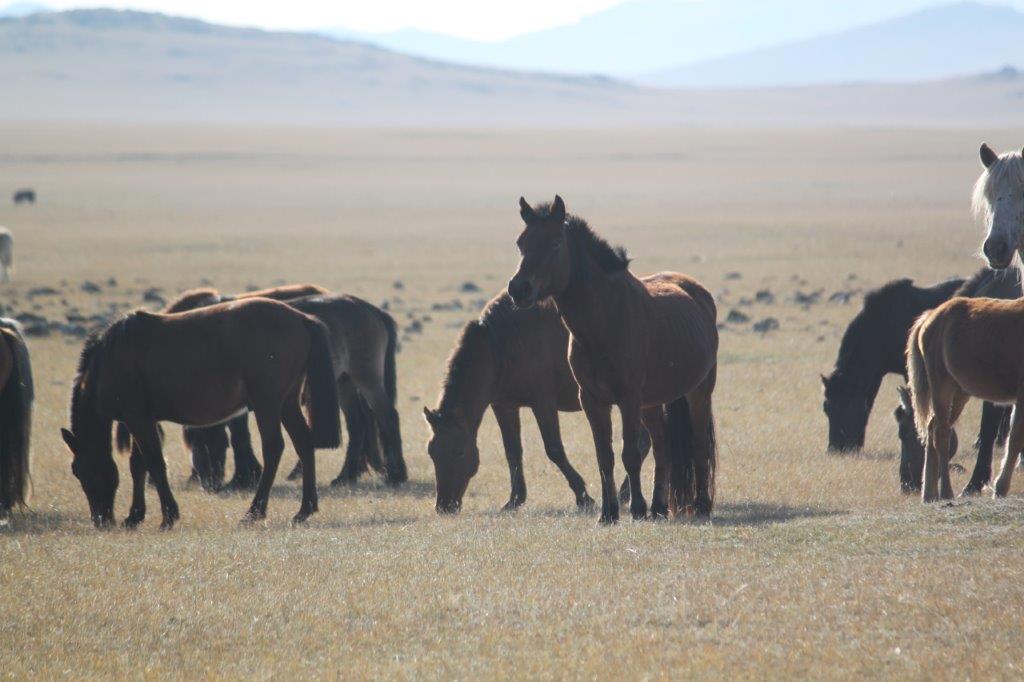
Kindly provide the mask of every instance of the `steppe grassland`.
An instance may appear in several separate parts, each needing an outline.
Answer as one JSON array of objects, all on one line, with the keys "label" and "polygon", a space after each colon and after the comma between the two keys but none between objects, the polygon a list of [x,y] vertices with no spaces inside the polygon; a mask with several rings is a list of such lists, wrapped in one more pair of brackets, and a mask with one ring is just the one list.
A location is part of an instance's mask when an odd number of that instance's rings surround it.
[{"label": "steppe grassland", "polygon": [[[825,302],[833,292],[859,291],[905,274],[925,283],[973,271],[980,236],[967,208],[980,135],[972,131],[713,132],[692,130],[551,132],[369,131],[6,125],[0,131],[0,188],[35,187],[41,203],[34,207],[0,206],[0,222],[16,232],[17,279],[3,291],[5,308],[31,312],[26,290],[51,285],[62,293],[33,299],[42,315],[59,320],[69,305],[88,313],[115,303],[142,305],[141,291],[160,286],[166,296],[207,279],[224,291],[306,279],[389,305],[402,326],[430,317],[404,341],[399,363],[405,449],[413,482],[397,494],[370,479],[351,491],[326,488],[342,461],[338,452],[320,456],[321,512],[301,531],[287,526],[298,503],[298,486],[278,480],[265,529],[238,529],[248,498],[209,496],[186,486],[187,460],[175,435],[166,449],[184,519],[173,533],[157,532],[158,505],[150,492],[150,517],[140,532],[95,532],[60,438],[79,339],[31,338],[37,383],[33,509],[0,536],[0,663],[8,675],[257,675],[634,677],[793,676],[1020,677],[1024,619],[1023,488],[1018,479],[1010,498],[927,507],[898,493],[893,380],[883,386],[862,456],[827,456],[818,374],[831,365],[842,329],[860,305]],[[523,417],[529,501],[515,516],[497,512],[509,492],[507,468],[493,420],[486,419],[480,435],[482,465],[458,518],[437,518],[421,406],[434,402],[446,355],[478,300],[500,290],[516,265],[517,197],[544,201],[557,192],[609,240],[629,246],[637,273],[676,268],[700,277],[721,299],[720,318],[736,307],[752,318],[777,317],[781,329],[763,336],[738,323],[723,329],[716,408],[721,451],[716,522],[709,526],[624,522],[610,529],[574,512],[568,487],[544,456],[531,417]],[[571,460],[598,494],[590,433],[581,415],[566,415],[562,427]],[[985,131],[989,142],[1003,150],[1021,144],[1014,131]],[[773,291],[775,304],[739,306],[761,288]],[[791,298],[820,289],[823,301],[805,308]],[[124,461],[117,516],[127,512],[127,476]],[[978,416],[973,405],[960,429],[972,435]],[[86,280],[101,284],[100,295],[79,290]],[[456,299],[462,310],[430,310]],[[482,292],[459,290],[468,280]]]}]

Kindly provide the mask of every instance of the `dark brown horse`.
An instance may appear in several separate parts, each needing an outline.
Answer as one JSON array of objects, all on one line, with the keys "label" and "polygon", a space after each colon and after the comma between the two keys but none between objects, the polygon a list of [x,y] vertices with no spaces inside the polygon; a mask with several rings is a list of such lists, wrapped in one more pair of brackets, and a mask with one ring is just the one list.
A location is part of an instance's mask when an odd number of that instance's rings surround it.
[{"label": "dark brown horse", "polygon": [[[112,421],[125,423],[134,441],[129,465],[133,481],[132,505],[124,526],[133,528],[144,520],[146,473],[152,478],[160,497],[164,528],[171,528],[180,515],[170,487],[157,426],[160,420],[195,426],[223,423],[247,409],[254,413],[260,433],[265,466],[246,520],[264,519],[269,495],[284,446],[280,428],[283,423],[304,465],[302,501],[294,522],[301,523],[317,510],[314,449],[338,447],[340,421],[329,334],[321,322],[284,304],[259,297],[176,314],[131,313],[85,343],[73,387],[70,414],[71,428],[60,430],[73,455],[72,472],[78,478],[89,503],[92,519],[97,526],[111,524],[119,474],[112,456]],[[310,394],[310,424],[303,415],[299,398],[305,382]]]},{"label": "dark brown horse", "polygon": [[428,452],[434,464],[437,487],[436,509],[440,512],[457,512],[461,507],[464,493],[479,464],[477,433],[487,408],[492,410],[500,428],[511,480],[511,492],[504,509],[515,510],[527,500],[527,490],[523,470],[519,409],[529,407],[536,419],[548,458],[558,467],[568,483],[580,509],[594,506],[582,478],[569,462],[562,442],[558,413],[579,411],[578,389],[567,361],[568,334],[552,302],[543,301],[527,310],[517,308],[506,293],[502,293],[488,304],[477,320],[466,324],[449,360],[437,409],[424,408],[424,414],[432,432]]},{"label": "dark brown horse", "polygon": [[[243,414],[223,425],[204,427],[184,427],[183,433],[186,446],[192,454],[193,477],[209,490],[241,490],[254,488],[259,479],[262,468],[253,452],[248,426],[248,414]],[[390,477],[395,471],[405,470],[403,461],[396,468],[388,469],[382,460],[371,412],[364,398],[357,393],[348,392],[343,396],[341,408],[344,414],[349,437],[349,442],[342,471],[332,484],[355,482],[370,466]],[[247,292],[231,296],[223,295],[211,287],[187,291],[166,306],[163,313],[183,312],[223,302],[258,297],[287,301],[309,296],[329,293],[327,289],[313,284],[295,284]],[[226,454],[229,442],[234,456],[234,474],[228,484],[223,484]],[[118,445],[122,450],[128,447],[126,429],[119,429]],[[289,474],[289,479],[301,477],[301,468]]]},{"label": "dark brown horse", "polygon": [[918,433],[926,445],[923,472],[922,501],[927,502],[954,497],[949,474],[951,432],[970,397],[1014,406],[1001,471],[995,482],[994,492],[997,497],[1007,495],[1018,456],[1024,447],[1024,300],[970,299],[957,297],[920,317],[912,329],[907,348],[909,381]]},{"label": "dark brown horse", "polygon": [[11,509],[25,505],[28,498],[30,478],[30,443],[32,410],[34,389],[29,352],[16,321],[0,318],[0,523],[6,523]]},{"label": "dark brown horse", "polygon": [[[619,502],[614,481],[611,408],[618,405],[622,420],[622,458],[631,486],[631,513],[635,519],[646,518],[648,508],[640,487],[640,433],[646,425],[656,458],[652,513],[659,516],[690,510],[701,516],[710,516],[714,501],[715,451],[712,399],[716,378],[718,337],[713,296],[695,280],[679,273],[662,273],[638,280],[629,270],[625,252],[608,246],[582,219],[567,215],[562,198],[556,197],[554,203],[533,208],[520,198],[520,213],[526,227],[516,242],[522,255],[518,270],[509,282],[508,292],[517,305],[527,308],[550,296],[570,333],[569,362],[580,389],[580,403],[591,425],[602,481],[602,523],[613,523],[619,518]],[[666,501],[668,482],[672,490]]]}]

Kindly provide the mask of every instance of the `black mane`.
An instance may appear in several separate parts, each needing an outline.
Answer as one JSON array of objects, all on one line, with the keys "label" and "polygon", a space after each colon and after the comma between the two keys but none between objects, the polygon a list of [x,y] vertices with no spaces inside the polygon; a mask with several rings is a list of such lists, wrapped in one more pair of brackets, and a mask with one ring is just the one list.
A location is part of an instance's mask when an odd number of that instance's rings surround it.
[{"label": "black mane", "polygon": [[83,413],[88,409],[84,403],[86,399],[92,398],[104,353],[114,337],[125,333],[126,323],[130,316],[120,318],[105,329],[94,332],[84,342],[79,358],[73,383],[72,398],[70,408],[70,422],[72,431],[77,433],[76,429],[85,422],[82,420],[88,416]]},{"label": "black mane", "polygon": [[[573,214],[567,214],[567,223],[569,240],[574,249],[580,250],[589,254],[603,271],[609,274],[627,270],[631,261],[624,247],[610,245],[606,240],[595,233],[585,220]],[[549,216],[552,208],[551,203],[543,203],[534,207],[534,211],[541,216]]]},{"label": "black mane", "polygon": [[481,348],[490,344],[490,335],[488,331],[480,321],[475,320],[466,324],[448,360],[441,391],[442,398],[438,407],[438,412],[444,416],[451,411],[451,403],[458,404],[457,397],[466,386],[471,384],[477,379],[473,374],[474,363]]}]

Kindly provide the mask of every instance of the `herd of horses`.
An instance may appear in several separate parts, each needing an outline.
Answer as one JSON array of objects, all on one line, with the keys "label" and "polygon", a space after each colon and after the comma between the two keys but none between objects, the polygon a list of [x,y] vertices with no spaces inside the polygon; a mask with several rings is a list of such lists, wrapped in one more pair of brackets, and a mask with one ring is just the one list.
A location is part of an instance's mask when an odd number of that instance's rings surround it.
[{"label": "herd of horses", "polygon": [[[579,508],[596,505],[562,445],[558,412],[584,411],[592,433],[601,482],[601,523],[614,523],[627,502],[632,518],[711,517],[715,499],[716,442],[713,409],[719,339],[714,296],[694,278],[669,271],[642,278],[632,274],[625,250],[610,246],[556,196],[553,202],[533,205],[520,198],[519,266],[507,285],[462,332],[448,362],[437,408],[423,408],[431,433],[427,450],[435,469],[437,511],[456,512],[479,465],[478,430],[488,407],[497,419],[510,470],[508,510],[526,501],[519,413],[524,406],[534,413],[547,455],[563,474]],[[301,503],[292,521],[301,523],[318,510],[315,450],[340,447],[342,415],[349,435],[345,464],[331,485],[350,483],[372,467],[395,486],[407,480],[396,400],[397,325],[387,312],[363,300],[304,283],[225,297],[214,289],[189,290],[158,313],[136,310],[85,341],[72,386],[69,428],[60,429],[96,526],[112,525],[119,474],[113,450],[128,452],[133,498],[123,526],[133,529],[145,519],[147,480],[159,494],[163,529],[175,525],[180,512],[168,479],[160,422],[181,424],[196,480],[210,490],[255,490],[243,523],[263,520],[284,447],[282,426],[299,458],[289,478],[302,478]],[[978,493],[990,482],[993,447],[1005,439],[1005,456],[993,493],[1006,495],[1017,456],[1024,448],[1024,301],[1017,271],[1008,268],[1024,245],[1024,158],[1021,153],[998,155],[982,145],[983,172],[975,190],[975,206],[989,224],[984,249],[990,266],[967,281],[956,279],[923,289],[904,278],[870,293],[843,336],[834,371],[823,379],[830,450],[851,451],[863,446],[867,421],[884,376],[893,372],[907,379],[896,412],[902,446],[900,477],[903,490],[920,490],[924,501],[952,498],[948,464],[959,444],[953,427],[969,396],[985,400],[975,470],[963,493]],[[33,385],[27,347],[14,321],[0,321],[0,515],[26,503],[29,485],[29,441]],[[624,477],[621,490],[615,482],[612,407],[620,412]],[[645,497],[640,469],[649,452],[655,461],[650,505]],[[264,462],[255,458],[248,429],[248,414],[255,418]],[[233,451],[234,476],[225,484],[227,448]]]}]

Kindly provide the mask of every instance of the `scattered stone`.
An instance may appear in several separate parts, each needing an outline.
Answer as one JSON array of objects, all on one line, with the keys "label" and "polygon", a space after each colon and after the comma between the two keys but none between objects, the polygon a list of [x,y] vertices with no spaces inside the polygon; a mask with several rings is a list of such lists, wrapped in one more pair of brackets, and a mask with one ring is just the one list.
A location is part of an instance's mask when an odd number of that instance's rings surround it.
[{"label": "scattered stone", "polygon": [[162,290],[157,287],[150,287],[142,294],[142,300],[146,302],[155,303],[161,306],[165,305],[166,302],[164,298],[161,294]]},{"label": "scattered stone", "polygon": [[380,308],[385,311],[389,310],[390,306],[389,301],[386,300],[381,303]]},{"label": "scattered stone", "polygon": [[81,284],[80,288],[83,292],[91,294],[96,294],[101,293],[102,289],[99,285],[90,281],[86,281]]},{"label": "scattered stone", "polygon": [[744,307],[748,307],[753,305],[753,300],[748,297],[741,297],[737,304]]},{"label": "scattered stone", "polygon": [[742,273],[733,271],[735,272],[730,272],[725,274],[724,279],[727,280],[738,280],[742,278]]},{"label": "scattered stone", "polygon": [[775,302],[775,297],[773,293],[768,289],[763,289],[756,292],[755,297],[756,302],[764,304],[771,304]]},{"label": "scattered stone", "polygon": [[52,287],[46,286],[41,287],[36,287],[28,290],[26,294],[29,299],[39,296],[49,296],[56,295],[60,292]]},{"label": "scattered stone", "polygon": [[112,277],[109,277],[106,283],[108,287],[116,287],[118,286],[118,282],[116,278]]},{"label": "scattered stone", "polygon": [[838,291],[829,296],[829,303],[835,303],[848,304],[855,293],[851,291]]},{"label": "scattered stone", "polygon": [[88,335],[88,331],[85,326],[78,324],[57,324],[56,329],[62,334],[79,338],[83,338]]},{"label": "scattered stone", "polygon": [[809,306],[818,303],[823,291],[819,289],[813,292],[807,293],[799,290],[795,292],[793,298],[795,303],[800,305]]},{"label": "scattered stone", "polygon": [[740,324],[748,322],[750,319],[748,315],[736,309],[732,309],[728,314],[726,320],[727,323]]},{"label": "scattered stone", "polygon": [[466,281],[460,286],[460,291],[464,293],[476,293],[480,291],[480,287],[471,281]]},{"label": "scattered stone", "polygon": [[49,322],[45,317],[31,313],[19,313],[15,318],[22,326],[23,331],[26,336],[43,337],[50,335],[50,327]]},{"label": "scattered stone", "polygon": [[411,323],[404,328],[403,333],[407,335],[414,334],[422,333],[423,329],[422,323],[418,320],[414,319]]},{"label": "scattered stone", "polygon": [[396,290],[404,290],[404,283],[400,280],[396,280],[397,281],[394,281],[392,286]]},{"label": "scattered stone", "polygon": [[[213,281],[206,277],[204,277],[199,280],[199,284],[202,286],[213,286]],[[135,281],[142,283],[146,281],[145,279],[138,279]]]},{"label": "scattered stone", "polygon": [[768,317],[758,322],[753,325],[753,331],[764,334],[771,331],[777,330],[780,326],[778,320],[773,317]]},{"label": "scattered stone", "polygon": [[250,283],[246,285],[245,291],[248,292],[252,292],[257,291],[261,289],[261,287],[255,284]]},{"label": "scattered stone", "polygon": [[446,303],[435,303],[431,306],[431,310],[436,311],[457,311],[463,309],[463,303],[456,299]]}]

